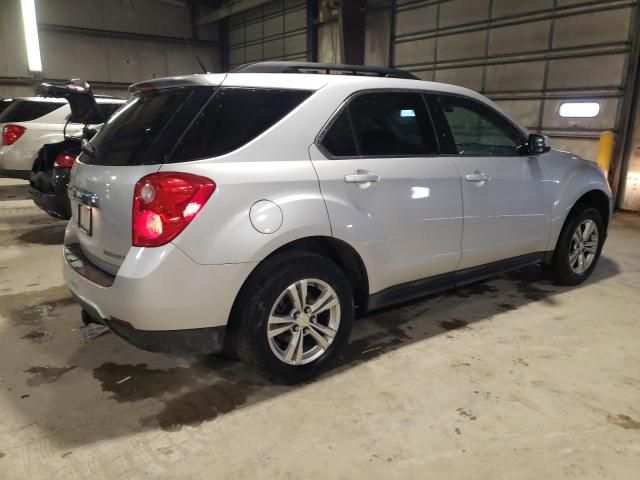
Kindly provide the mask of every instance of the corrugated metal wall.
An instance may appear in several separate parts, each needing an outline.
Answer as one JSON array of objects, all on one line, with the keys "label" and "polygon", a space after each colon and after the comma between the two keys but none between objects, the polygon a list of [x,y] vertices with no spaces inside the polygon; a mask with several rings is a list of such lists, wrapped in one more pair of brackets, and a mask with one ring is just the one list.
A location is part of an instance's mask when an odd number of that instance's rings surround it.
[{"label": "corrugated metal wall", "polygon": [[261,60],[278,60],[305,61],[307,57],[307,44],[306,31],[307,23],[306,4],[305,0],[278,0],[261,7],[256,8],[231,16],[228,20],[227,58],[230,68],[244,63]]},{"label": "corrugated metal wall", "polygon": [[[607,129],[619,131],[633,29],[633,18],[637,0],[422,0],[397,0],[392,24],[388,19],[391,1],[369,0],[370,9],[367,14],[367,63],[384,64],[385,55],[396,66],[409,70],[424,79],[463,85],[486,94],[517,117],[529,128],[550,135],[556,148],[568,149],[591,159],[596,158],[599,133]],[[601,106],[600,115],[590,119],[561,118],[558,111],[561,103],[575,99],[597,101]],[[381,50],[382,35],[387,35],[392,46],[391,55]]]}]

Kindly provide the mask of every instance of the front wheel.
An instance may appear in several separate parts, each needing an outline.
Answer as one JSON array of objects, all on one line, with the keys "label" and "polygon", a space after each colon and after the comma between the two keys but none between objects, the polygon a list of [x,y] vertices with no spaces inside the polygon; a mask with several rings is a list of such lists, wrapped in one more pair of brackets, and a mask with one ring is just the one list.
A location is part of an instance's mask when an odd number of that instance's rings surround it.
[{"label": "front wheel", "polygon": [[287,383],[295,383],[314,377],[333,363],[348,340],[354,315],[353,298],[351,288],[342,271],[331,261],[321,256],[304,253],[290,253],[269,260],[262,265],[243,290],[239,313],[238,352],[241,358],[270,376]]},{"label": "front wheel", "polygon": [[551,268],[553,278],[556,283],[562,285],[577,285],[585,281],[591,274],[595,268],[601,253],[605,234],[604,225],[601,215],[596,209],[584,206],[576,209],[567,220],[560,235],[552,261]]}]

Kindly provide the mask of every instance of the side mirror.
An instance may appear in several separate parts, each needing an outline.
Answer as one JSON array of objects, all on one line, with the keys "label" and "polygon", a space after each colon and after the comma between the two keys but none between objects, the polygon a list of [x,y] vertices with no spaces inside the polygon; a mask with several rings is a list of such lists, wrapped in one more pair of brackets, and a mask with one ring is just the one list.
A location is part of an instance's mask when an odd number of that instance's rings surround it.
[{"label": "side mirror", "polygon": [[531,134],[529,137],[527,147],[527,152],[532,155],[536,155],[543,154],[551,150],[551,145],[549,137],[545,135],[535,134]]}]

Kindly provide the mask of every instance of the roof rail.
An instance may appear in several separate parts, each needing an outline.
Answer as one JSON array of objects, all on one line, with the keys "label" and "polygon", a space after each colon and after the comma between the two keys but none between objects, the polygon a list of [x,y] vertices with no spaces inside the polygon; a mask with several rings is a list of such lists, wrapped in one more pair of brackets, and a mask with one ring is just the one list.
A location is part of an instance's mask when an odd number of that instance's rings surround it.
[{"label": "roof rail", "polygon": [[395,78],[418,80],[416,76],[409,72],[399,69],[383,67],[356,65],[348,65],[302,62],[270,61],[259,61],[240,65],[230,72],[235,73],[310,73],[333,74],[341,74]]}]

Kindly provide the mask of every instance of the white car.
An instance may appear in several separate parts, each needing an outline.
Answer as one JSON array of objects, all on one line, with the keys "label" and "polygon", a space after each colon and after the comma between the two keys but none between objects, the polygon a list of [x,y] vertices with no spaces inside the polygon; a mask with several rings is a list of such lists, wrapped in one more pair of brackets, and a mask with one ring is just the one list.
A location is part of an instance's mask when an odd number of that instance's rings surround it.
[{"label": "white car", "polygon": [[611,210],[611,191],[599,166],[569,153],[550,150],[547,137],[530,133],[488,99],[466,88],[417,80],[407,72],[382,68],[267,62],[251,64],[229,74],[210,74],[154,80],[132,86],[132,98],[84,148],[72,170],[69,189],[73,215],[65,234],[64,273],[69,288],[84,308],[84,317],[103,323],[136,346],[153,351],[211,352],[223,348],[287,383],[312,377],[336,359],[348,339],[354,315],[465,284],[528,265],[546,264],[557,283],[574,285],[584,281],[595,268],[605,239]]},{"label": "white car", "polygon": [[[0,113],[0,176],[28,179],[37,152],[44,144],[61,142],[64,138],[65,126],[71,112],[67,99],[60,98],[38,97],[22,97],[13,99],[6,99],[2,101],[5,108]],[[121,99],[106,97],[97,97],[96,100],[107,118],[126,101]],[[65,127],[68,135],[81,131],[82,125],[70,123]]]}]

